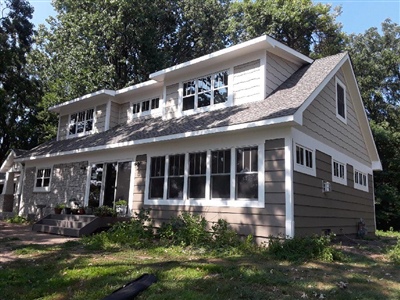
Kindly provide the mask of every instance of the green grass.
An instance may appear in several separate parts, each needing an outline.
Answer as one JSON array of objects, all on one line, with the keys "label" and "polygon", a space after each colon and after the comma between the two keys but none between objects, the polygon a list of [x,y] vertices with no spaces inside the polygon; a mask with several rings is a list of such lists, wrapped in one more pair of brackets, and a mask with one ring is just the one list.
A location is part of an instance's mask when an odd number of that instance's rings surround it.
[{"label": "green grass", "polygon": [[[286,260],[278,260],[265,251],[235,252],[231,255],[224,253],[212,253],[201,248],[176,246],[164,247],[156,244],[147,249],[137,250],[123,247],[115,248],[112,252],[88,249],[78,242],[69,242],[62,245],[30,245],[14,247],[13,255],[19,255],[15,261],[2,264],[0,271],[0,299],[34,299],[57,300],[64,299],[79,300],[101,299],[119,287],[145,273],[151,273],[156,275],[159,281],[143,292],[137,299],[289,299],[319,298],[321,294],[327,299],[400,299],[400,268],[390,260],[387,244],[378,239],[374,241],[366,241],[367,245],[382,243],[381,252],[371,252],[368,247],[347,247],[338,245],[337,249],[346,255],[347,259],[340,262],[332,262],[313,260],[291,262]],[[339,288],[339,282],[347,283],[347,288]],[[396,245],[396,240],[392,238],[392,244]],[[390,245],[389,249],[397,249]]]}]

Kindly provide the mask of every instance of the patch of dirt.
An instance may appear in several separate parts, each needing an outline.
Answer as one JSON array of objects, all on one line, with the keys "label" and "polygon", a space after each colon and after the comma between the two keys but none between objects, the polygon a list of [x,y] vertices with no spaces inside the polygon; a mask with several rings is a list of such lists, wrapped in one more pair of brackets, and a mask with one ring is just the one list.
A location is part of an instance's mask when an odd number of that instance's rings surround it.
[{"label": "patch of dirt", "polygon": [[51,234],[43,233],[36,232],[32,231],[32,225],[13,224],[2,221],[0,221],[0,267],[2,262],[3,263],[12,261],[18,258],[18,256],[14,254],[12,250],[17,246],[24,245],[34,244],[51,245],[62,244],[68,241],[75,241],[79,239],[75,237],[69,237]]}]

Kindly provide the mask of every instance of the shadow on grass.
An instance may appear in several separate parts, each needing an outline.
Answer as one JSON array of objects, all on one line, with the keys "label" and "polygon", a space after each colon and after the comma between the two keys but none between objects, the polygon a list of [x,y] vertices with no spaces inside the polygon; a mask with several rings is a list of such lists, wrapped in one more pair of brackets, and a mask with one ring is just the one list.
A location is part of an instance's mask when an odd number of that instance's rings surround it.
[{"label": "shadow on grass", "polygon": [[[318,297],[322,294],[329,299],[395,299],[399,296],[400,285],[395,279],[400,277],[400,271],[388,262],[377,261],[371,258],[352,256],[345,263],[334,263],[312,262],[301,264],[274,261],[263,255],[254,255],[223,258],[212,258],[184,253],[172,253],[167,248],[164,252],[152,249],[139,251],[129,250],[118,252],[87,252],[79,242],[68,242],[61,245],[29,245],[17,248],[19,252],[26,248],[26,253],[14,262],[3,264],[0,274],[0,288],[3,292],[0,299],[34,299],[38,298],[51,299],[100,299],[109,294],[114,290],[145,273],[154,273],[159,281],[140,295],[137,299],[279,299],[285,297],[292,299],[311,298]],[[346,288],[338,286],[340,282],[346,283]]]}]

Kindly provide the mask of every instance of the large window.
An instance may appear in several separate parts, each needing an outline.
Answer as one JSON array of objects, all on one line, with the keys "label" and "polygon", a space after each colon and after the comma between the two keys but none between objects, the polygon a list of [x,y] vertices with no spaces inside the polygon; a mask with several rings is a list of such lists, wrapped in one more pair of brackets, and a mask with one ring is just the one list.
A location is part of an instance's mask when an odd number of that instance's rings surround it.
[{"label": "large window", "polygon": [[37,191],[49,191],[50,187],[51,177],[51,168],[38,168],[36,172],[36,177],[34,190]]},{"label": "large window", "polygon": [[191,201],[197,205],[213,205],[213,203],[234,203],[231,201],[251,203],[258,207],[264,203],[258,203],[260,192],[260,183],[263,179],[260,170],[260,161],[263,157],[258,146],[249,147],[198,152],[152,157],[150,159],[147,195],[146,199],[153,200],[163,200],[167,204],[177,204],[192,203],[184,201]]},{"label": "large window", "polygon": [[183,102],[182,109],[183,111],[205,107],[212,105],[226,102],[228,98],[228,71],[222,71],[217,73],[192,80],[183,83]]},{"label": "large window", "polygon": [[94,109],[90,109],[76,113],[70,115],[69,130],[69,135],[74,135],[85,134],[91,132],[93,128]]},{"label": "large window", "polygon": [[236,190],[237,198],[249,198],[253,199],[258,198],[258,150],[256,146],[251,148],[244,148],[236,150]]},{"label": "large window", "polygon": [[346,122],[346,113],[347,115],[346,108],[346,92],[345,85],[338,79],[336,79],[336,114],[339,119],[344,122]]},{"label": "large window", "polygon": [[211,152],[211,198],[230,198],[230,184],[231,162],[231,150],[229,149],[227,150],[223,150],[215,151]]}]

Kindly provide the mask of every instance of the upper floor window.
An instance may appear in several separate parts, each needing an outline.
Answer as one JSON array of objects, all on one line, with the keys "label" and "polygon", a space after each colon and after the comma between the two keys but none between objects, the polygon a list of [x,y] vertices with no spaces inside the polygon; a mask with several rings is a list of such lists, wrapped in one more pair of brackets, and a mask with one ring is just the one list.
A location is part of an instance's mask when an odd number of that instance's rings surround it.
[{"label": "upper floor window", "polygon": [[345,86],[340,80],[336,78],[336,114],[339,119],[344,122],[346,122],[347,115],[346,106],[346,90]]},{"label": "upper floor window", "polygon": [[354,173],[354,187],[365,191],[368,191],[368,183],[367,181],[368,177],[366,173],[361,172],[357,170],[355,170]]},{"label": "upper floor window", "polygon": [[75,135],[84,134],[88,133],[92,131],[93,127],[94,109],[89,109],[76,113],[74,113],[70,115],[69,129],[69,135]]},{"label": "upper floor window", "polygon": [[159,98],[155,98],[151,99],[132,104],[132,113],[135,114],[144,114],[151,113],[151,111],[159,108]]},{"label": "upper floor window", "polygon": [[51,175],[51,168],[41,168],[36,170],[36,177],[35,182],[34,191],[49,191],[50,187]]},{"label": "upper floor window", "polygon": [[335,182],[343,184],[347,184],[346,179],[346,169],[345,164],[341,163],[337,161],[333,160],[332,163],[332,176],[333,174],[332,180]]},{"label": "upper floor window", "polygon": [[227,70],[216,73],[192,80],[183,83],[183,93],[182,110],[184,111],[208,106],[226,102],[228,99],[228,71]]}]

